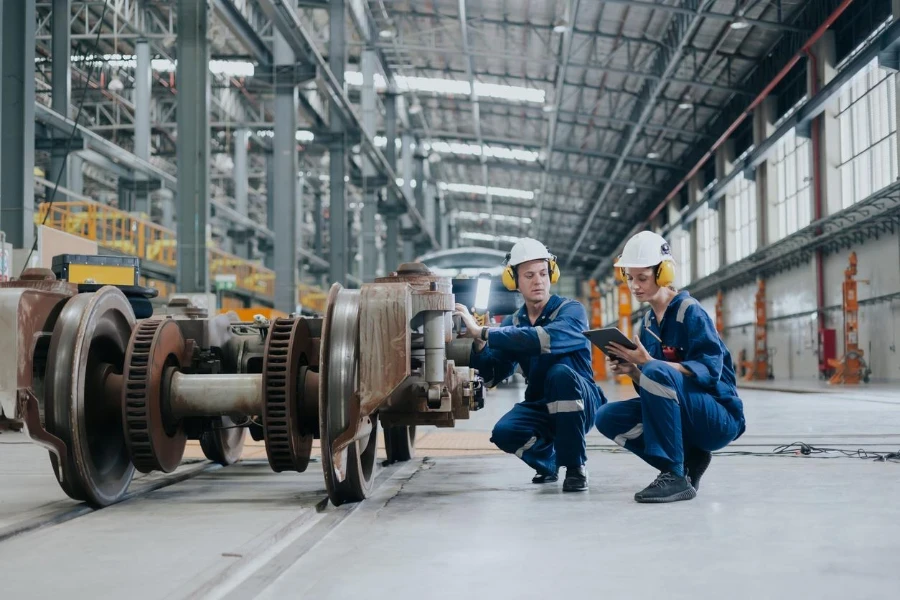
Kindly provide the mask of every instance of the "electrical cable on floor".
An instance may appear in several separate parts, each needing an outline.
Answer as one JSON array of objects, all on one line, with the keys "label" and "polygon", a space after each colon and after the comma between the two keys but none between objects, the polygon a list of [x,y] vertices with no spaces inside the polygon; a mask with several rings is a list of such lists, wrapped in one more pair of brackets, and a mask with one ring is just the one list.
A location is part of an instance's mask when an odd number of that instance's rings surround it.
[{"label": "electrical cable on floor", "polygon": [[[890,452],[867,450],[860,446],[884,446],[884,444],[869,444],[855,445],[856,449],[852,450],[844,448],[826,447],[818,447],[800,441],[776,446],[770,452],[737,450],[724,450],[712,452],[714,456],[739,456],[772,457],[778,456],[789,457],[799,457],[827,459],[846,458],[868,459],[877,462],[891,462],[900,463],[900,451]],[[601,451],[613,453],[629,453],[627,449],[618,447],[600,446],[589,446],[588,450]]]},{"label": "electrical cable on floor", "polygon": [[[81,116],[84,106],[89,85],[97,60],[90,60],[81,95],[74,120],[72,130],[66,141],[65,152],[61,161],[66,160],[71,152],[71,147],[78,130],[78,122]],[[44,226],[49,217],[60,183],[65,168],[60,168],[56,175],[54,185],[50,193],[45,214],[40,226]],[[93,45],[93,51],[98,55],[100,64],[104,64],[108,61],[102,56],[99,44],[104,20],[109,4],[105,2],[97,26],[97,33]],[[20,278],[24,272],[37,248],[38,238],[36,235],[33,244],[23,265]],[[86,60],[92,55],[87,52],[81,52]]]}]

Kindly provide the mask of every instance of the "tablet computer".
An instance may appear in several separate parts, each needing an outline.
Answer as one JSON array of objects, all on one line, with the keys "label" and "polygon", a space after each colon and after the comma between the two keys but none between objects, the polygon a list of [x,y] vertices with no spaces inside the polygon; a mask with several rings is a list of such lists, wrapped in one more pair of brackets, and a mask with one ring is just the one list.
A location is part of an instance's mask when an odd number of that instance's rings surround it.
[{"label": "tablet computer", "polygon": [[614,342],[632,350],[637,348],[636,344],[629,339],[622,331],[615,327],[604,328],[585,331],[582,333],[597,347],[606,354],[609,355],[606,347],[610,342]]}]

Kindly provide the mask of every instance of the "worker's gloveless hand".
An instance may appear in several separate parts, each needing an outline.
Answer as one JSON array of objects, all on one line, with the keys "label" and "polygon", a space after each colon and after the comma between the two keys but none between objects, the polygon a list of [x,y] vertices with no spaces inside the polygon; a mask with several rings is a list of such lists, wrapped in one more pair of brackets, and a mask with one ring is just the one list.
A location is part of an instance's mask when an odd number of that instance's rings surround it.
[{"label": "worker's gloveless hand", "polygon": [[623,375],[636,379],[639,376],[640,372],[635,364],[616,360],[613,360],[607,359],[610,371],[616,376]]},{"label": "worker's gloveless hand", "polygon": [[654,359],[642,344],[638,336],[634,336],[633,341],[637,348],[633,350],[628,349],[621,345],[611,341],[607,346],[607,350],[624,361],[630,363],[639,367]]},{"label": "worker's gloveless hand", "polygon": [[470,313],[468,309],[462,304],[456,303],[454,309],[454,316],[459,316],[465,325],[466,331],[459,334],[463,336],[477,339],[480,337],[481,327]]}]

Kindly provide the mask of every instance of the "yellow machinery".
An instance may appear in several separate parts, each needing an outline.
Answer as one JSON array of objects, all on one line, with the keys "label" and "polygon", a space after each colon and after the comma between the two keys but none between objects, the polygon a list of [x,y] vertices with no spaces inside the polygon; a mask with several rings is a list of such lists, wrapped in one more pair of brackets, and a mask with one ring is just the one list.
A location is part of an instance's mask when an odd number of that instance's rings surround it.
[{"label": "yellow machinery", "polygon": [[[590,305],[590,328],[595,329],[603,327],[602,306],[602,301],[598,283],[595,279],[591,279],[589,283],[590,287],[589,299]],[[605,356],[601,350],[595,346],[591,345],[592,355],[592,365],[595,381],[604,381],[607,377]]]},{"label": "yellow machinery", "polygon": [[[35,222],[75,235],[95,241],[102,247],[125,253],[143,260],[174,269],[176,265],[177,251],[176,231],[158,225],[147,219],[89,200],[65,202],[41,203],[35,215]],[[268,299],[274,299],[274,272],[257,263],[232,255],[210,245],[209,252],[210,277],[227,274],[236,276],[236,289]],[[320,314],[324,313],[327,296],[326,292],[317,287],[301,284],[298,288],[298,303]],[[160,289],[160,297],[165,298],[171,293],[165,282],[151,282],[144,279],[142,284]]]},{"label": "yellow machinery", "polygon": [[[857,262],[856,252],[850,252],[849,265],[844,273],[845,277],[842,286],[842,308],[844,319],[844,356],[839,360],[830,359],[828,364],[836,370],[829,380],[829,384],[859,384],[861,380],[868,383],[870,371],[864,359],[864,351],[859,347],[858,324],[858,314],[859,310],[858,297]],[[860,280],[867,284],[868,280]]]}]

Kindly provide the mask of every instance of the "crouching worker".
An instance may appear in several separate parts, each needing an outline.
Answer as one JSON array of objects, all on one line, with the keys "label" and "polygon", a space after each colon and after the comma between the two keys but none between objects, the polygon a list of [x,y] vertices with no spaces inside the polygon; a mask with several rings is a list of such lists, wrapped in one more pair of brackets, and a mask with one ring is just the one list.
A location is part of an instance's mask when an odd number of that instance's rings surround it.
[{"label": "crouching worker", "polygon": [[737,394],[734,369],[730,353],[721,340],[708,314],[688,292],[673,289],[675,263],[666,240],[654,233],[645,230],[628,240],[614,267],[620,268],[636,300],[649,304],[634,351],[613,343],[608,350],[622,361],[611,361],[611,372],[631,376],[639,398],[607,404],[598,411],[597,427],[602,434],[623,446],[661,472],[649,486],[635,494],[635,500],[646,504],[694,499],[702,475],[711,462],[711,452],[726,446],[745,432],[743,405]]},{"label": "crouching worker", "polygon": [[456,313],[465,322],[467,336],[474,338],[470,365],[479,370],[489,388],[511,376],[518,363],[527,381],[524,401],[517,404],[496,423],[490,440],[505,452],[514,454],[537,471],[532,483],[550,483],[558,481],[558,467],[566,467],[563,491],[582,491],[588,488],[585,436],[593,426],[597,411],[607,401],[593,379],[589,343],[582,332],[587,329],[586,311],[579,302],[550,294],[550,286],[560,278],[555,257],[537,240],[525,238],[518,241],[507,256],[503,279],[506,289],[521,291],[525,303],[515,314],[506,317],[500,327],[481,327],[464,306],[456,304]]}]

